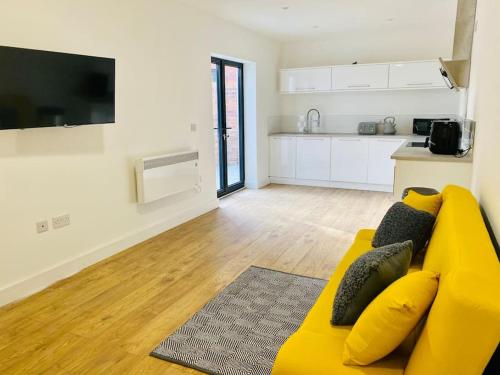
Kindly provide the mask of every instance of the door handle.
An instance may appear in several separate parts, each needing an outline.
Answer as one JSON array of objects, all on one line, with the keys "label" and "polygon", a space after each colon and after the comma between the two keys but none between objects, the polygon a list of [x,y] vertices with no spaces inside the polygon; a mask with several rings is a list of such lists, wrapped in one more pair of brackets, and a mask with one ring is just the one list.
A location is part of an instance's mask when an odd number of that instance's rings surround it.
[{"label": "door handle", "polygon": [[[228,128],[223,128],[220,130],[229,130],[233,129],[230,127]],[[213,128],[213,130],[219,130],[219,128]]]},{"label": "door handle", "polygon": [[407,86],[430,86],[433,84],[430,82],[416,82],[412,83],[407,83]]},{"label": "door handle", "polygon": [[353,85],[348,85],[349,88],[360,88],[371,87],[371,85],[369,84],[351,84]]}]

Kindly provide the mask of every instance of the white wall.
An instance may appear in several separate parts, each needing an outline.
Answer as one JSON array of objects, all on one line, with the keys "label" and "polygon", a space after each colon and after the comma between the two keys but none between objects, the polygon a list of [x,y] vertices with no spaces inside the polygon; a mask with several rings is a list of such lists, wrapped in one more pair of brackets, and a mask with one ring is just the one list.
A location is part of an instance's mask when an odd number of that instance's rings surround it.
[{"label": "white wall", "polygon": [[410,27],[406,29],[396,29],[384,28],[372,30],[364,29],[358,32],[352,31],[344,34],[340,34],[317,41],[305,41],[285,43],[282,47],[281,68],[289,68],[331,65],[350,64],[356,61],[360,63],[372,63],[394,61],[437,59],[439,57],[452,57],[455,13],[443,15],[441,23],[430,24],[425,29]]},{"label": "white wall", "polygon": [[500,179],[500,160],[498,144],[500,140],[500,112],[498,91],[500,86],[500,51],[498,47],[498,37],[500,33],[500,25],[498,21],[500,14],[500,3],[496,0],[479,0],[477,11],[478,26],[475,37],[472,60],[471,85],[469,103],[469,117],[477,121],[474,154],[473,177],[473,190],[485,211],[497,239],[500,239],[500,199],[499,195]]},{"label": "white wall", "polygon": [[[0,45],[13,46],[110,57],[116,58],[116,124],[68,129],[36,129],[0,132],[0,305],[37,290],[94,262],[175,225],[216,207],[214,152],[211,108],[210,55],[215,53],[255,62],[257,82],[255,139],[260,153],[255,162],[257,186],[267,182],[267,124],[270,116],[279,113],[279,98],[276,91],[279,48],[277,44],[238,27],[169,0],[128,1],[102,0],[49,0],[43,1],[5,0],[0,3]],[[202,185],[202,193],[188,193],[143,207],[136,205],[132,163],[135,157],[177,151],[191,148],[199,148]],[[70,227],[41,234],[35,234],[35,222],[69,212],[72,222]],[[190,132],[190,123],[198,123],[198,132]]]},{"label": "white wall", "polygon": [[398,124],[398,133],[403,134],[412,134],[413,117],[429,118],[443,118],[456,116],[459,112],[460,94],[447,89],[411,90],[389,91],[328,93],[283,95],[281,103],[281,122],[280,131],[297,131],[297,122],[300,115],[305,115],[310,108],[317,108],[322,115],[322,124],[320,132],[334,132],[349,133],[357,131],[357,124],[362,121],[371,121],[378,122],[390,115],[395,117]]}]

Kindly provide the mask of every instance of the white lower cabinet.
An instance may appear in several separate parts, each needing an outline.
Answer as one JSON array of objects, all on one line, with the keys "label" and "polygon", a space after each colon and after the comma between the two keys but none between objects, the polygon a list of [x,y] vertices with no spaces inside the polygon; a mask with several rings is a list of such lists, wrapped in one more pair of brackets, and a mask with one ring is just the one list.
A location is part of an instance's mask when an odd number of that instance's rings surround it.
[{"label": "white lower cabinet", "polygon": [[296,149],[297,137],[280,137],[270,137],[270,177],[291,178],[295,178],[296,170]]},{"label": "white lower cabinet", "polygon": [[270,136],[270,176],[272,182],[304,185],[323,186],[392,192],[394,183],[394,171],[395,163],[391,158],[392,154],[406,141],[402,138],[359,136],[325,137],[312,135],[308,136],[278,136]]},{"label": "white lower cabinet", "polygon": [[330,180],[330,163],[331,141],[330,137],[302,137],[297,139],[296,177],[297,179],[326,181]]},{"label": "white lower cabinet", "polygon": [[404,141],[403,139],[391,139],[383,138],[381,139],[374,139],[369,141],[368,172],[368,177],[367,182],[371,184],[392,185],[394,184],[394,175],[395,161],[391,159],[392,154],[401,146]]},{"label": "white lower cabinet", "polygon": [[331,164],[331,181],[366,183],[368,172],[368,139],[358,138],[349,138],[336,138],[332,139]]}]

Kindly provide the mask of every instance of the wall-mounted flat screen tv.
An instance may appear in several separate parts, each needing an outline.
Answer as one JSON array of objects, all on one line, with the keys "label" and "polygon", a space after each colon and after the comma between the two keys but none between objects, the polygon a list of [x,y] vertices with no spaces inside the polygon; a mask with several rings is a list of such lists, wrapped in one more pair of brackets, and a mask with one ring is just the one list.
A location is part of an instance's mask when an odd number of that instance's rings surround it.
[{"label": "wall-mounted flat screen tv", "polygon": [[68,126],[115,123],[115,59],[9,47],[0,47],[0,130],[7,129],[19,129],[43,127]]}]

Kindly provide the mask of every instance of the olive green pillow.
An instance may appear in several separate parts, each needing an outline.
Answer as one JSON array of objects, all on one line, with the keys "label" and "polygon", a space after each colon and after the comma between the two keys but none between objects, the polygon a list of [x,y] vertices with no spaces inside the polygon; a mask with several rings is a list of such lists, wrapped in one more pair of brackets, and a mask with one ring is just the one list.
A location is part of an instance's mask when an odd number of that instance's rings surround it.
[{"label": "olive green pillow", "polygon": [[407,274],[411,260],[413,251],[413,244],[411,240],[401,243],[397,243],[374,249],[364,254],[354,261],[345,273],[336,293],[334,301],[332,318],[331,323],[334,325],[350,325],[354,324],[363,311],[373,299],[389,285],[396,280]]}]

